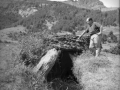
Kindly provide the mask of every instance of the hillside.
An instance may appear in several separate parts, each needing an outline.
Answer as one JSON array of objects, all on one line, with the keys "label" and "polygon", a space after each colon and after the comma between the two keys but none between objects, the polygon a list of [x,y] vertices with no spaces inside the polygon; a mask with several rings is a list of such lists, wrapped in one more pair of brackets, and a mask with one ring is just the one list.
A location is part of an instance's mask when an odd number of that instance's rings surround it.
[{"label": "hillside", "polygon": [[67,4],[73,5],[80,8],[93,9],[98,10],[102,8],[105,8],[104,4],[100,1],[98,0],[69,0],[64,3],[69,3]]},{"label": "hillside", "polygon": [[0,2],[0,29],[7,28],[7,27],[11,27],[12,24],[20,20],[24,17],[30,15],[37,10],[33,8],[35,7],[38,8],[36,7],[41,7],[42,2],[43,4],[46,3],[46,4],[50,2],[49,1],[41,0],[36,0],[34,3],[34,0],[25,0],[27,1],[23,0],[0,0],[1,4]]},{"label": "hillside", "polygon": [[[106,12],[102,12],[98,10],[91,10],[83,8],[78,8],[74,6],[71,6],[71,5],[59,2],[47,1],[42,0],[38,0],[34,1],[34,0],[29,1],[27,0],[26,1],[20,0],[22,1],[14,0],[15,1],[11,0],[9,1],[7,0],[3,1],[1,1],[0,7],[0,29],[2,29],[14,26],[21,25],[22,25],[31,31],[38,31],[51,30],[54,32],[64,31],[68,31],[74,33],[78,30],[80,30],[84,29],[85,21],[86,18],[89,17],[93,17],[94,20],[106,26],[110,25],[114,25],[115,26],[119,24],[119,10],[117,10]],[[84,2],[80,1],[83,3],[86,3]],[[91,2],[87,2],[88,4]]]},{"label": "hillside", "polygon": [[62,3],[64,3],[72,5],[77,7],[80,8],[90,9],[91,11],[91,9],[94,10],[100,10],[104,12],[109,11],[117,10],[119,8],[110,7],[112,8],[107,7],[103,4],[104,3],[99,0],[69,0],[64,2]]}]

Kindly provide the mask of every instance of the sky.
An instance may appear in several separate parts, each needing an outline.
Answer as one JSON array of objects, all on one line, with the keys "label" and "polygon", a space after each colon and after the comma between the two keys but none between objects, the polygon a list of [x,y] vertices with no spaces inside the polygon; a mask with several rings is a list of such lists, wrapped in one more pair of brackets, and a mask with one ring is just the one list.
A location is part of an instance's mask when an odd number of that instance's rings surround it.
[{"label": "sky", "polygon": [[119,0],[99,0],[103,2],[106,7],[120,7],[119,4],[120,3]]},{"label": "sky", "polygon": [[[105,6],[108,7],[120,7],[119,4],[120,3],[119,0],[99,0],[102,1]],[[53,1],[67,1],[65,0],[50,0]]]}]

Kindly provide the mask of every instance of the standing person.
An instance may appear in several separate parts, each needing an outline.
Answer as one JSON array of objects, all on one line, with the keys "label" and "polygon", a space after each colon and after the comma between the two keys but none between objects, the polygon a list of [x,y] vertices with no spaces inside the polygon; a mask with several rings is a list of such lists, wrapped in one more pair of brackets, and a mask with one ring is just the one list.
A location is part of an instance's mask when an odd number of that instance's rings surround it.
[{"label": "standing person", "polygon": [[89,18],[86,19],[87,27],[87,29],[80,35],[78,39],[84,35],[85,33],[89,33],[90,35],[90,40],[89,49],[94,52],[96,58],[97,57],[100,55],[100,54],[102,46],[101,41],[102,37],[102,33],[103,29],[102,25],[101,25],[98,23],[93,21],[93,19],[89,17]]}]

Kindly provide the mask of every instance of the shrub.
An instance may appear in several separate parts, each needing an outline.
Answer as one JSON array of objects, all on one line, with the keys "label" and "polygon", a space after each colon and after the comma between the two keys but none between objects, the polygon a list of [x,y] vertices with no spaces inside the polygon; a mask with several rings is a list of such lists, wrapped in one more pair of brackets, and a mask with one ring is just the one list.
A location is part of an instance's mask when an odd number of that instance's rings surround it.
[{"label": "shrub", "polygon": [[113,47],[108,50],[105,49],[104,51],[107,52],[118,55],[120,55],[120,44],[117,44],[117,46]]},{"label": "shrub", "polygon": [[33,66],[37,64],[35,63],[39,63],[38,62],[43,55],[46,51],[48,48],[49,50],[49,43],[50,45],[49,41],[47,41],[46,37],[49,38],[50,33],[49,32],[45,32],[39,33],[41,32],[37,33],[30,33],[23,38],[23,40],[21,40],[22,48],[20,55],[21,61],[25,63],[27,65]]},{"label": "shrub", "polygon": [[29,64],[33,65],[38,61],[40,56],[41,56],[44,45],[43,42],[44,42],[40,35],[35,33],[36,34],[30,34],[24,37],[24,38],[21,42],[22,46],[22,50],[20,54],[21,60],[23,62],[27,65],[31,65]]},{"label": "shrub", "polygon": [[107,35],[105,34],[103,34],[102,37],[102,43],[106,43],[107,39]]},{"label": "shrub", "polygon": [[20,32],[10,32],[8,35],[8,37],[12,39],[13,40],[20,40],[24,35],[25,37],[26,33]]},{"label": "shrub", "polygon": [[108,36],[107,41],[110,43],[117,43],[118,42],[117,37],[113,34],[112,30],[111,33],[110,31],[108,35],[107,38]]}]

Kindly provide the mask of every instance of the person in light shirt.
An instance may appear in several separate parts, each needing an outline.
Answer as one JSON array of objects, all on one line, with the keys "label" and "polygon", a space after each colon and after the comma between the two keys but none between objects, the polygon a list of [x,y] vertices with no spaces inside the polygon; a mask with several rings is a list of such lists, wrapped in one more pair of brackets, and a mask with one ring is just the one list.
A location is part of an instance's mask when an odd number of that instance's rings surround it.
[{"label": "person in light shirt", "polygon": [[86,19],[87,27],[87,29],[80,35],[78,39],[82,37],[85,33],[89,33],[90,37],[90,40],[89,49],[94,53],[95,57],[98,57],[100,54],[102,47],[101,41],[102,37],[103,26],[102,25],[98,23],[93,21],[93,19],[89,17],[89,18]]}]

